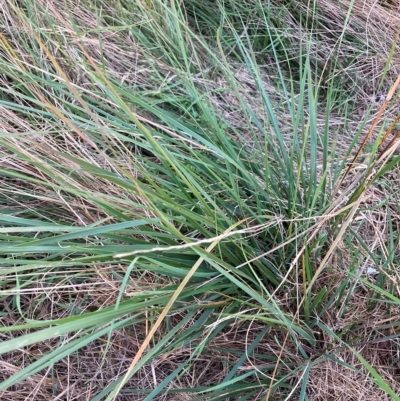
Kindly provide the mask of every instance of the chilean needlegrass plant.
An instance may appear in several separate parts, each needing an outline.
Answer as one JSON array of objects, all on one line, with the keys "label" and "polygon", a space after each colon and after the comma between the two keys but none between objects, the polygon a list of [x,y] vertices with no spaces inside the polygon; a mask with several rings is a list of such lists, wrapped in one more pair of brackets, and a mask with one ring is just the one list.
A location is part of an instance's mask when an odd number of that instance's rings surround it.
[{"label": "chilean needlegrass plant", "polygon": [[[3,319],[1,351],[7,368],[0,386],[4,398],[28,399],[38,394],[74,400],[83,395],[90,400],[137,399],[152,400],[168,392],[171,397],[196,400],[309,399],[308,383],[315,369],[331,361],[347,369],[360,371],[380,389],[396,399],[395,391],[355,347],[365,340],[351,337],[353,324],[330,326],[332,310],[353,302],[352,295],[362,282],[381,303],[398,305],[398,298],[384,281],[374,284],[357,274],[365,254],[355,247],[342,259],[350,262],[346,279],[332,273],[332,260],[343,242],[368,250],[355,219],[367,207],[368,190],[398,163],[394,139],[388,148],[379,150],[379,137],[367,158],[367,168],[355,175],[357,147],[368,127],[369,114],[361,121],[345,155],[337,153],[340,131],[330,130],[331,114],[340,111],[350,120],[350,106],[334,80],[321,80],[324,68],[314,60],[313,19],[306,14],[297,16],[308,34],[299,42],[297,61],[292,59],[294,41],[286,33],[277,8],[261,2],[249,2],[247,8],[233,2],[219,3],[212,19],[201,6],[193,12],[174,1],[119,2],[115,5],[86,3],[79,9],[68,1],[51,10],[39,1],[7,4],[7,22],[16,28],[1,36],[1,106],[4,113],[0,142],[2,189],[0,221]],[[264,39],[246,28],[246,11],[263,25]],[[338,352],[348,347],[367,371],[346,362]],[[398,240],[393,226],[384,253],[394,256]],[[339,40],[344,43],[350,8]],[[261,49],[265,53],[267,69],[260,63]],[[332,69],[339,68],[340,46]],[[383,108],[375,122],[382,123]],[[328,347],[329,340],[343,348]],[[375,330],[388,328],[382,322]]]}]

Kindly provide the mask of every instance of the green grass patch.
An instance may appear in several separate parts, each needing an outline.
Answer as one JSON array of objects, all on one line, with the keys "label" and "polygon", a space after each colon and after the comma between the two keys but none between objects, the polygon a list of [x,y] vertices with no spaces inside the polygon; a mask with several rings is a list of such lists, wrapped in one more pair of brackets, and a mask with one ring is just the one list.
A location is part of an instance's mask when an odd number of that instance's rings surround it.
[{"label": "green grass patch", "polygon": [[[5,367],[0,384],[2,396],[17,399],[37,394],[77,400],[83,394],[90,400],[139,399],[149,400],[185,396],[195,400],[315,399],[316,380],[327,365],[362,375],[376,393],[395,396],[398,297],[395,279],[398,272],[398,207],[395,196],[399,183],[390,176],[398,171],[394,106],[398,100],[389,61],[395,57],[394,44],[390,44],[379,88],[392,88],[390,103],[377,115],[369,101],[364,101],[362,118],[356,113],[361,89],[366,87],[370,76],[358,67],[359,59],[380,50],[380,43],[365,45],[351,3],[334,22],[329,22],[325,4],[279,3],[258,0],[246,2],[167,2],[155,1],[64,2],[48,7],[40,2],[11,2],[6,6],[7,30],[1,37],[0,71],[1,87],[0,175],[2,184],[0,202],[1,302],[3,306],[0,353]],[[381,342],[387,343],[388,367],[379,370],[361,348]],[[370,126],[382,130],[369,146],[359,147]],[[392,141],[382,149],[381,137]]]}]

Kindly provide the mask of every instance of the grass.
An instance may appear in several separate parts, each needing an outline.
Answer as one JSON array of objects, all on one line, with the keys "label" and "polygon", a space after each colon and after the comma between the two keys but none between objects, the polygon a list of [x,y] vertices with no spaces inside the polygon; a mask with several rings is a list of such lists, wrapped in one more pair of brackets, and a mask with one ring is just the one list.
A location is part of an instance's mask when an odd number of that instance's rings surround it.
[{"label": "grass", "polygon": [[399,298],[398,287],[399,261],[398,148],[399,92],[397,13],[394,5],[356,2],[277,2],[265,0],[212,2],[173,1],[67,1],[54,3],[11,0],[3,7],[0,62],[1,95],[0,174],[2,186],[0,201],[1,302],[0,393],[4,399],[108,400],[399,400]]}]

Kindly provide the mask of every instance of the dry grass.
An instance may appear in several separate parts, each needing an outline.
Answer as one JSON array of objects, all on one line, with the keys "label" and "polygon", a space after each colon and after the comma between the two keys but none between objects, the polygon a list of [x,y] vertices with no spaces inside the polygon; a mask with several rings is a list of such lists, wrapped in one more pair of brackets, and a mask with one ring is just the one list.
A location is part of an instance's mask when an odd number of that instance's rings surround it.
[{"label": "dry grass", "polygon": [[[14,151],[0,147],[0,164],[2,168],[46,181],[48,186],[7,178],[1,178],[4,209],[20,206],[50,220],[56,217],[72,225],[85,226],[101,219],[112,221],[112,217],[82,194],[92,192],[105,202],[112,199],[114,206],[125,213],[127,218],[137,216],[137,210],[126,210],[126,204],[142,202],[106,179],[94,178],[68,157],[62,158],[59,152],[65,152],[98,167],[111,170],[115,165],[108,162],[109,153],[102,149],[95,149],[66,127],[55,136],[51,125],[42,127],[42,133],[35,133],[37,115],[30,120],[19,112],[1,106],[0,129],[11,134],[8,140]],[[336,66],[345,76],[343,84],[351,94],[352,109],[344,121],[339,110],[334,111],[329,122],[332,130],[340,133],[337,147],[345,151],[351,143],[355,131],[371,106],[374,110],[367,118],[361,136],[365,135],[376,115],[381,100],[400,73],[400,52],[398,30],[400,23],[400,1],[389,2],[356,0],[349,21],[348,33],[366,45],[366,53],[350,66]],[[88,400],[126,371],[149,329],[144,321],[142,325],[115,330],[110,339],[106,336],[101,337],[45,370],[0,393],[0,398],[6,400]],[[35,277],[36,281],[18,292],[18,308],[12,290],[5,296],[7,288],[2,288],[2,325],[9,326],[22,323],[23,319],[50,320],[69,316],[74,308],[82,312],[97,310],[116,303],[121,281],[115,274],[123,276],[127,268],[125,264],[99,265],[88,268],[72,267],[64,277],[62,272],[28,272],[27,277]],[[91,9],[74,0],[67,0],[67,5],[85,33],[78,40],[96,64],[101,65],[117,82],[123,82],[130,90],[159,91],[154,85],[161,80],[169,85],[180,80],[160,58],[153,58],[129,35],[112,28]],[[322,316],[324,323],[336,332],[346,327],[346,340],[361,339],[363,344],[355,347],[389,384],[400,395],[399,343],[397,338],[375,341],[396,334],[395,326],[370,335],[370,331],[386,322],[397,321],[400,311],[397,307],[391,308],[389,316],[386,308],[378,303],[371,308],[368,296],[370,289],[354,281],[354,291],[346,296],[349,304],[343,309],[334,303]],[[390,400],[389,396],[374,385],[359,360],[348,350],[331,350],[332,339],[323,337],[318,345],[322,355],[331,354],[343,364],[328,359],[311,367],[307,393],[310,401],[341,400]],[[206,352],[189,366],[186,372],[170,383],[170,389],[205,387],[219,383],[242,355],[231,350],[243,351],[263,328],[260,324],[231,324],[209,343]],[[58,23],[50,29],[66,40],[62,43],[48,41],[48,47],[74,87],[83,93],[94,85],[87,71],[87,64],[77,52],[77,37],[64,3],[37,0],[33,6],[46,8],[50,18]],[[229,89],[227,78],[216,73],[211,77],[196,77],[198,88],[206,88],[217,111],[229,124],[231,135],[251,146],[252,137],[258,133],[257,127],[250,129],[236,96]],[[353,226],[372,252],[385,254],[388,240],[387,213],[390,208],[393,227],[397,230],[400,223],[398,207],[395,200],[371,211],[362,212]],[[34,63],[21,45],[20,37],[28,37],[30,32],[18,16],[18,1],[0,4],[3,34],[11,44],[20,62],[9,54],[3,56],[17,69],[34,69]],[[142,369],[129,380],[127,388],[153,389],[183,361],[190,357],[196,344],[175,349],[174,354],[167,354]],[[322,68],[328,67],[330,51],[337,45],[339,39],[336,33],[330,31],[332,25],[343,26],[350,1],[317,1],[322,24],[329,25],[318,39],[326,45],[322,52],[319,43],[315,43],[314,52]],[[8,378],[50,350],[72,341],[76,334],[68,334],[61,338],[16,350],[2,356],[0,363],[0,380]],[[351,262],[348,243],[342,245],[327,271],[319,277],[316,289],[329,285],[329,294],[333,295],[347,275],[346,269]],[[257,88],[248,70],[232,59],[230,63],[235,78],[240,84],[240,95],[251,104],[262,124],[266,123],[265,110],[257,102]],[[286,341],[281,332],[271,330],[238,370],[244,373],[249,366],[262,366],[266,361],[253,355],[271,355],[281,359],[281,345]],[[281,111],[281,129],[288,137],[295,135],[287,123],[290,119],[282,92],[274,86],[276,75],[270,73],[272,61],[267,59],[261,70],[264,87]],[[161,279],[151,272],[136,277],[137,288],[129,287],[125,295],[140,290],[155,290],[173,282]],[[390,172],[391,190],[379,184],[370,192],[369,203],[376,205],[396,188],[400,187],[399,169]],[[274,373],[279,377],[291,370],[284,369],[285,358],[302,363],[294,344],[288,342],[282,367]],[[384,287],[398,286],[400,272],[397,265],[384,266],[387,281]],[[277,294],[277,301],[288,314],[295,315],[297,304],[283,294]],[[46,89],[34,88],[63,112],[67,99],[55,99]],[[67,196],[52,188],[66,180],[77,190],[75,196]],[[189,401],[193,395],[182,393],[156,396],[155,400]],[[398,115],[400,103],[398,95],[385,113],[389,120]],[[116,400],[143,400],[144,394],[121,393]],[[136,179],[138,172],[130,170],[121,153],[121,170]],[[344,40],[339,50],[347,56],[352,53],[351,43]],[[42,13],[35,16],[45,31],[51,28]],[[15,92],[8,79],[0,75],[0,86]],[[157,124],[157,117],[138,113],[139,118]],[[121,149],[121,140],[114,137],[109,149]],[[324,110],[318,117],[318,125],[322,130],[325,125]],[[18,203],[19,195],[31,196],[31,203]],[[22,97],[13,96],[11,101],[21,105],[27,105]],[[156,339],[164,337],[168,329],[163,326],[156,335]],[[111,99],[100,99],[110,107],[116,107]],[[395,44],[390,64],[386,65],[393,43]],[[76,60],[77,66],[70,66],[66,59]],[[111,123],[103,131],[114,132]],[[113,14],[112,5],[103,13]],[[327,85],[331,77],[328,73],[323,84]],[[277,392],[272,399],[283,399],[281,395]],[[9,334],[0,334],[3,341],[8,339]],[[35,169],[34,162],[40,163],[42,167]],[[64,174],[56,165],[64,165]],[[43,177],[43,165],[49,174]],[[261,399],[257,392],[252,399]],[[22,330],[12,336],[25,334]],[[229,351],[222,350],[229,343]],[[297,25],[293,22],[294,36]],[[9,198],[15,203],[9,206]],[[345,363],[356,369],[350,370]]]},{"label": "dry grass", "polygon": [[[323,318],[326,323],[330,322],[330,329],[338,331],[344,328],[348,330],[344,338],[354,341],[355,337],[364,339],[353,346],[376,370],[398,395],[400,391],[399,381],[400,369],[399,349],[400,344],[397,335],[396,326],[382,330],[375,330],[378,326],[396,321],[400,312],[398,308],[392,309],[389,317],[386,309],[379,305],[375,307],[368,306],[369,301],[367,294],[369,290],[365,289],[364,299],[361,292],[354,291],[344,314],[333,307]],[[326,360],[311,368],[308,386],[308,393],[310,400],[366,400],[371,401],[380,399],[389,400],[394,399],[372,383],[370,374],[351,351],[334,345],[329,353],[335,360]],[[325,337],[322,341],[326,347],[331,348],[334,338]]]}]

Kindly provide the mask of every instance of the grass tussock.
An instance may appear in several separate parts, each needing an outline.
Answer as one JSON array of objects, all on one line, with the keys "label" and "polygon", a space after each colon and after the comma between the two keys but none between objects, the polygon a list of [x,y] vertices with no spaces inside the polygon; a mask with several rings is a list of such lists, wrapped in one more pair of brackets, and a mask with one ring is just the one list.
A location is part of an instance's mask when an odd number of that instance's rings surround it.
[{"label": "grass tussock", "polygon": [[313,400],[399,400],[399,203],[399,166],[400,6],[397,2],[348,1],[280,2],[259,0],[212,2],[174,1],[11,1],[1,7],[0,58],[0,252],[1,290],[0,397],[15,400]]}]

